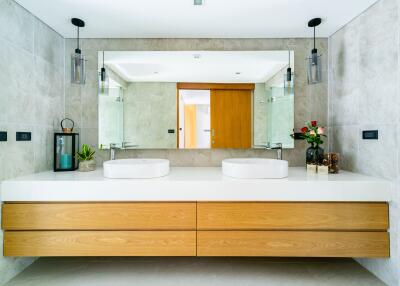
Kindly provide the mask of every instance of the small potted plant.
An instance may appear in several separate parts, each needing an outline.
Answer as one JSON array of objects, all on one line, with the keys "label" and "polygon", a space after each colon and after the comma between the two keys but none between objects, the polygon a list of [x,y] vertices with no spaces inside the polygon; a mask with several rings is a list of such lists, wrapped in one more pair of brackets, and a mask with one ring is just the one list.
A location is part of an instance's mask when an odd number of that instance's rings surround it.
[{"label": "small potted plant", "polygon": [[77,152],[77,154],[79,161],[79,171],[84,172],[94,171],[96,168],[96,164],[94,158],[95,151],[90,148],[87,144],[83,144],[81,153]]},{"label": "small potted plant", "polygon": [[322,139],[324,137],[328,137],[324,134],[326,129],[318,125],[318,121],[310,121],[305,127],[301,128],[301,132],[300,139],[306,140],[311,146],[307,149],[306,154],[306,163],[316,165],[321,164],[324,156],[324,150],[319,146],[324,143]]}]

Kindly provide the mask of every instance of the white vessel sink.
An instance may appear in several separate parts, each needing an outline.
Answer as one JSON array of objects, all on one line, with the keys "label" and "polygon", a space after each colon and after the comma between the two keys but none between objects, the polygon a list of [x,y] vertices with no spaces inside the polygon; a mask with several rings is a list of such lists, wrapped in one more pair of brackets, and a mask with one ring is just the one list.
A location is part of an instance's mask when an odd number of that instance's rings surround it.
[{"label": "white vessel sink", "polygon": [[169,174],[169,160],[163,159],[122,159],[120,160],[114,160],[108,161],[103,163],[103,176],[107,178],[124,179],[135,179],[156,178],[165,176]]},{"label": "white vessel sink", "polygon": [[245,158],[241,159],[227,159],[222,161],[222,170],[224,175],[231,177],[243,179],[277,179],[284,178],[288,176],[288,161],[282,160],[267,159],[255,158]]}]

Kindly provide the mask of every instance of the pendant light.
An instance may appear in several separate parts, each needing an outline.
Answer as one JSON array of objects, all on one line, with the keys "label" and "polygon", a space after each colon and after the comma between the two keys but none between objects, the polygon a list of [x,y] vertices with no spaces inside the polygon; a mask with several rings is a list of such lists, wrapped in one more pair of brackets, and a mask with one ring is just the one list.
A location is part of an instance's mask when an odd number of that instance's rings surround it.
[{"label": "pendant light", "polygon": [[284,80],[285,94],[287,93],[291,94],[292,93],[291,90],[293,86],[294,77],[294,73],[292,72],[291,63],[291,52],[289,49],[288,54],[288,67],[284,76]]},{"label": "pendant light", "polygon": [[76,18],[72,18],[71,21],[73,25],[77,27],[77,47],[71,57],[71,83],[80,84],[85,84],[86,77],[85,70],[85,58],[82,54],[80,48],[80,40],[79,36],[80,28],[85,27],[85,23],[83,20]]},{"label": "pendant light", "polygon": [[311,52],[311,56],[307,59],[307,63],[308,67],[307,66],[308,82],[310,84],[316,84],[321,82],[322,81],[321,70],[321,55],[319,55],[317,50],[316,47],[316,38],[315,33],[316,27],[320,25],[323,19],[319,18],[314,18],[308,22],[308,27],[310,27],[314,29],[314,47],[312,51]]},{"label": "pendant light", "polygon": [[109,87],[109,78],[105,68],[105,53],[103,50],[102,55],[102,68],[100,69],[99,76],[99,93],[103,95],[108,95]]}]

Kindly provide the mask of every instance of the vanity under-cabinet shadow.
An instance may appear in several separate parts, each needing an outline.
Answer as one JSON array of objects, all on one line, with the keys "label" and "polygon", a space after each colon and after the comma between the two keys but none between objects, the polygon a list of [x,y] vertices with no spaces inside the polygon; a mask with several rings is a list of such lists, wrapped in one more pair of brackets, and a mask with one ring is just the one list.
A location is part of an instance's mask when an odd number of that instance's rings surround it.
[{"label": "vanity under-cabinet shadow", "polygon": [[166,286],[186,285],[201,286],[205,285],[254,286],[277,285],[281,286],[288,285],[324,285],[328,286],[347,285],[359,285],[368,286],[384,284],[356,262],[350,259],[328,259],[270,258],[141,258],[41,258],[12,280],[5,286],[67,286],[72,285],[121,286],[128,285],[155,286],[159,285]]},{"label": "vanity under-cabinet shadow", "polygon": [[[106,81],[99,81],[99,149],[108,149],[111,145],[125,149],[214,149],[226,148],[243,149],[273,147],[277,144],[282,144],[283,148],[294,149],[294,142],[290,135],[294,129],[294,51],[288,51],[100,51],[98,65],[106,67],[108,77]],[[287,74],[289,70],[291,75],[289,81]]]}]

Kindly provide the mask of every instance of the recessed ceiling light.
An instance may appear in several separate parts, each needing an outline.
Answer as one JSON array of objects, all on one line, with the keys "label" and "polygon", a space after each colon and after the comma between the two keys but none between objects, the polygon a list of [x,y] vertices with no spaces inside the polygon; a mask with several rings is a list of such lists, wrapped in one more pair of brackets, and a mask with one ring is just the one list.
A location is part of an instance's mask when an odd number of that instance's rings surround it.
[{"label": "recessed ceiling light", "polygon": [[203,0],[194,0],[194,4],[195,6],[199,6],[203,5]]},{"label": "recessed ceiling light", "polygon": [[195,59],[200,59],[201,57],[201,55],[199,54],[194,54],[193,57]]}]

